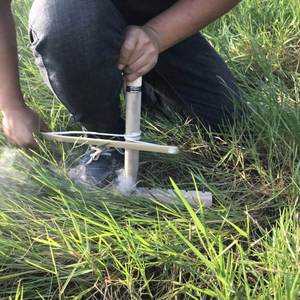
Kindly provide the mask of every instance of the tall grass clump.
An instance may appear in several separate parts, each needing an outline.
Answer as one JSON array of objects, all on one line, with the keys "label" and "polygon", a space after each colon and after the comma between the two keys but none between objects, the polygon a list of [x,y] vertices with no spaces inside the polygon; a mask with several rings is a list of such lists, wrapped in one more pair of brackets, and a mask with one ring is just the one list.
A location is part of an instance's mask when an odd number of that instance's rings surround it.
[{"label": "tall grass clump", "polygon": [[[221,133],[204,128],[201,123],[183,119],[175,115],[170,120],[161,115],[152,116],[145,113],[143,120],[145,139],[161,143],[174,143],[182,148],[181,154],[175,157],[147,154],[142,156],[141,179],[143,185],[174,188],[178,195],[178,202],[173,205],[166,205],[150,200],[122,196],[103,190],[83,190],[72,182],[66,174],[67,167],[84,148],[77,146],[45,143],[41,140],[39,149],[30,153],[12,148],[1,137],[0,164],[0,299],[279,299],[300,299],[300,231],[299,227],[300,165],[299,153],[300,137],[299,91],[300,87],[299,67],[300,49],[300,7],[297,0],[280,0],[270,1],[244,0],[235,10],[203,31],[205,35],[227,61],[238,80],[245,105],[245,113],[242,119]],[[27,102],[44,117],[52,130],[68,129],[76,126],[64,108],[53,97],[44,85],[34,64],[28,47],[27,26],[27,13],[31,4],[30,0],[15,1],[14,6],[18,33],[20,68],[22,85]],[[213,192],[214,202],[213,208],[191,207],[177,189],[195,187]]]}]

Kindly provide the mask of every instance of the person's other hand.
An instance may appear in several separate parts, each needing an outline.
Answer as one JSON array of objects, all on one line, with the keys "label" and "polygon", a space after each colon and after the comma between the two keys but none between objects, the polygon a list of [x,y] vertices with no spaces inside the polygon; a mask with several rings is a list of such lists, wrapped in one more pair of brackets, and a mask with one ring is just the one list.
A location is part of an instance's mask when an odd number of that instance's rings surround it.
[{"label": "person's other hand", "polygon": [[47,127],[38,115],[38,114],[33,111],[29,108],[25,106],[14,108],[7,110],[3,112],[3,130],[10,143],[20,147],[27,148],[33,148],[37,146],[36,142],[34,138],[34,134],[38,134],[41,131],[47,131]]},{"label": "person's other hand", "polygon": [[125,35],[125,39],[122,47],[120,55],[118,68],[123,71],[125,80],[131,82],[144,75],[148,73],[157,63],[160,51],[160,46],[158,34],[154,30],[149,27],[145,26],[141,27],[137,26],[129,26],[126,31]]}]

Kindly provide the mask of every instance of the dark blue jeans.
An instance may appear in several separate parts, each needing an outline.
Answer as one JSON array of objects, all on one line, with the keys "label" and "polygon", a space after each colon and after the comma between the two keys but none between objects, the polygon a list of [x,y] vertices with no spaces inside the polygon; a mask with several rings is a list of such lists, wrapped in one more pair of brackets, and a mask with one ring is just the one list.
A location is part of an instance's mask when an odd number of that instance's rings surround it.
[{"label": "dark blue jeans", "polygon": [[[59,100],[63,103],[76,119],[89,129],[105,132],[123,132],[123,121],[120,116],[120,93],[123,82],[122,75],[117,68],[117,64],[125,30],[128,25],[142,25],[150,19],[174,4],[174,0],[64,0],[35,0],[30,15],[30,35],[31,45],[36,61],[45,81]],[[169,106],[171,112],[176,111],[182,114],[199,117],[202,121],[214,127],[220,125],[225,118],[232,118],[234,113],[233,98],[238,98],[238,92],[234,78],[225,63],[205,39],[202,35],[198,33],[161,54],[156,67],[144,77],[144,90],[143,103],[160,108]]]}]

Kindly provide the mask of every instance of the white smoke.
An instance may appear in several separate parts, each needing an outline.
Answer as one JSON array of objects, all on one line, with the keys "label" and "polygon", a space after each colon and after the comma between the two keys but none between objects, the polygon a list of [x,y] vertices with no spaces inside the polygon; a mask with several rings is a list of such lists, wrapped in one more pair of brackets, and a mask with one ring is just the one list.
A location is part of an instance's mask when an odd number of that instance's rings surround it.
[{"label": "white smoke", "polygon": [[[2,147],[4,148],[0,148],[0,189],[2,194],[7,192],[11,192],[16,189],[25,184],[29,176],[30,172],[30,165],[24,155],[22,155],[21,151],[14,148],[6,147]],[[28,172],[24,171],[28,166]]]}]

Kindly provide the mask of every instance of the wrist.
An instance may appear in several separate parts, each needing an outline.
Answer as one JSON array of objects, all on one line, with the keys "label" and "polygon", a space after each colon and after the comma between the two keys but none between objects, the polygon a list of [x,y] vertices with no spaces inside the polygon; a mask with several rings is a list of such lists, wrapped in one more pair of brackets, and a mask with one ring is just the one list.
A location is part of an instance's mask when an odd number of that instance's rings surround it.
[{"label": "wrist", "polygon": [[152,39],[156,45],[159,52],[160,53],[162,52],[163,46],[162,48],[162,43],[160,35],[157,31],[148,24],[145,24],[143,27],[143,28],[146,32]]},{"label": "wrist", "polygon": [[19,100],[15,100],[17,101],[13,101],[10,103],[6,103],[2,105],[1,106],[0,108],[3,115],[8,115],[16,111],[25,110],[28,108],[24,102],[25,101]]},{"label": "wrist", "polygon": [[0,111],[2,111],[2,113],[5,113],[16,110],[24,109],[27,107],[24,100],[23,95],[20,89],[8,89],[10,90],[5,89],[7,90],[2,90],[0,94]]}]

